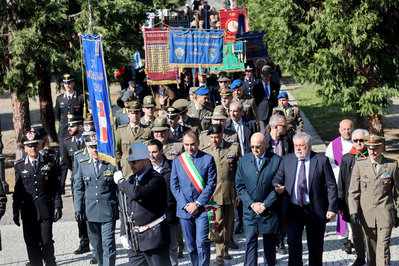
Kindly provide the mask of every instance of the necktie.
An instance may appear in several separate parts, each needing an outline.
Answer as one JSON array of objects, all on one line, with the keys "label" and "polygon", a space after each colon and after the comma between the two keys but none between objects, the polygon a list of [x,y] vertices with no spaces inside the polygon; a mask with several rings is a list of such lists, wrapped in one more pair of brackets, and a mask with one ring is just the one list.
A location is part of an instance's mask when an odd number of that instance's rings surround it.
[{"label": "necktie", "polygon": [[242,127],[238,122],[238,136],[240,144],[241,152],[242,156],[246,155],[245,154],[244,141],[243,131]]},{"label": "necktie", "polygon": [[76,139],[76,144],[79,149],[80,149],[80,140],[78,139]]},{"label": "necktie", "polygon": [[268,84],[264,84],[266,85],[264,87],[267,98],[269,99],[269,95]]},{"label": "necktie", "polygon": [[137,175],[136,174],[135,181],[136,186],[140,185],[139,181],[140,183],[140,181]]},{"label": "necktie", "polygon": [[377,166],[378,165],[377,162],[375,162],[371,165],[373,165],[373,169],[375,174],[377,174],[378,171]]},{"label": "necktie", "polygon": [[306,177],[305,160],[301,160],[300,159],[301,163],[298,175],[297,188],[297,198],[298,204],[302,207],[304,204],[305,206],[305,194],[307,194],[307,186]]},{"label": "necktie", "polygon": [[99,172],[98,161],[95,161],[94,163],[94,167],[96,175],[98,175]]},{"label": "necktie", "polygon": [[194,165],[194,157],[193,156],[189,156],[190,159],[193,163]]},{"label": "necktie", "polygon": [[32,166],[34,170],[35,172],[37,168],[36,162],[37,164],[37,161],[35,160],[32,161]]},{"label": "necktie", "polygon": [[257,158],[257,166],[259,171],[260,171],[262,163],[262,158]]},{"label": "necktie", "polygon": [[217,149],[217,152],[220,159],[220,154],[222,149],[221,148],[219,145],[216,149]]}]

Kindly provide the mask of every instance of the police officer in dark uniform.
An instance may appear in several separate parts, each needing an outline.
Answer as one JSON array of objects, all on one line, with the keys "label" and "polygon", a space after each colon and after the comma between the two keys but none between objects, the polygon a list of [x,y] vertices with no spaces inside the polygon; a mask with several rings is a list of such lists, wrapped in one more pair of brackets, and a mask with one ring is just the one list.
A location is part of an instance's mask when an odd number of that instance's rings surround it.
[{"label": "police officer in dark uniform", "polygon": [[54,254],[54,242],[52,238],[52,223],[58,221],[62,216],[62,202],[58,177],[60,174],[60,169],[53,158],[41,155],[39,152],[40,137],[36,132],[29,131],[22,139],[27,156],[15,162],[15,184],[13,198],[13,219],[15,224],[20,226],[20,213],[23,221],[23,232],[28,254],[30,265],[43,265],[43,259],[47,266],[56,265]]},{"label": "police officer in dark uniform", "polygon": [[182,141],[182,137],[184,132],[185,132],[191,129],[190,128],[185,126],[180,125],[179,122],[180,117],[179,116],[180,110],[174,107],[170,106],[169,106],[164,109],[164,110],[170,126],[170,138],[171,138],[177,141]]},{"label": "police officer in dark uniform", "polygon": [[243,86],[243,90],[245,95],[252,95],[252,90],[254,85],[255,85],[262,81],[254,76],[254,67],[252,64],[248,64],[245,69],[245,76],[242,80]]}]

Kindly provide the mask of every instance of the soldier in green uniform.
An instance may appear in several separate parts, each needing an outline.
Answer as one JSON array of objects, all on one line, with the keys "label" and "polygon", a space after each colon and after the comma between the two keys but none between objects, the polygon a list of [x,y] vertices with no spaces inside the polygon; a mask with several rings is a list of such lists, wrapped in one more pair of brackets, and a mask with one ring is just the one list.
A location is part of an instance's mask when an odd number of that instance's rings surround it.
[{"label": "soldier in green uniform", "polygon": [[158,139],[163,145],[164,154],[168,160],[172,160],[177,157],[184,152],[184,148],[182,143],[179,141],[177,141],[170,137],[170,127],[168,121],[166,117],[157,117],[154,122],[154,127],[151,129],[153,133],[154,137],[154,139]]},{"label": "soldier in green uniform", "polygon": [[201,124],[199,119],[194,117],[191,117],[187,115],[188,109],[189,104],[191,103],[184,99],[179,99],[174,102],[172,106],[180,110],[179,117],[179,124],[182,126],[186,126],[190,128],[190,129],[198,134],[201,132]]},{"label": "soldier in green uniform", "polygon": [[145,96],[143,100],[142,110],[144,114],[140,121],[141,124],[151,127],[153,126],[153,122],[155,119],[156,115],[155,110],[156,112],[154,97],[150,95],[146,96]]},{"label": "soldier in green uniform", "polygon": [[399,223],[398,210],[399,212],[399,171],[397,161],[387,158],[382,155],[384,148],[385,138],[374,135],[368,135],[363,138],[368,150],[368,157],[359,157],[354,165],[350,183],[348,201],[351,224],[361,225],[364,233],[367,250],[367,265],[371,266],[380,265],[390,265],[390,239],[393,226],[397,227]]},{"label": "soldier in green uniform", "polygon": [[213,110],[209,107],[208,103],[209,99],[209,92],[207,88],[205,87],[201,87],[195,91],[194,96],[194,100],[189,104],[187,115],[191,117],[198,118],[200,121],[202,130],[206,130],[210,127],[211,123],[211,118]]},{"label": "soldier in green uniform", "polygon": [[277,98],[278,98],[278,106],[273,108],[273,114],[274,114],[278,111],[283,111],[285,118],[286,116],[287,124],[288,126],[297,133],[302,132],[304,126],[304,122],[300,114],[300,110],[298,106],[292,106],[292,105],[288,103],[288,96],[287,92],[283,91],[281,92],[280,92]]},{"label": "soldier in green uniform", "polygon": [[127,115],[127,112],[126,107],[129,103],[133,101],[137,101],[137,98],[134,92],[130,90],[127,90],[123,95],[121,98],[121,99],[123,102],[125,107],[118,110],[115,114],[115,128],[117,129],[119,126],[129,124],[129,119]]},{"label": "soldier in green uniform", "polygon": [[133,174],[131,169],[126,159],[129,155],[129,149],[131,145],[138,141],[142,143],[152,138],[151,130],[149,126],[144,125],[140,123],[140,119],[142,106],[138,101],[133,101],[127,105],[128,116],[131,123],[121,126],[116,130],[115,135],[116,144],[115,149],[116,157],[121,161],[122,171],[125,176],[129,176]]},{"label": "soldier in green uniform", "polygon": [[215,241],[216,253],[216,258],[213,264],[220,265],[224,265],[224,259],[229,260],[233,258],[228,251],[230,240],[232,236],[234,220],[234,205],[236,201],[237,195],[235,188],[235,176],[239,158],[239,146],[237,142],[233,143],[226,142],[223,138],[223,127],[219,124],[213,124],[210,128],[207,133],[210,139],[211,143],[203,148],[202,151],[212,155],[214,157],[217,168],[217,184],[214,192],[213,197],[217,204],[216,216],[218,231],[218,237]]},{"label": "soldier in green uniform", "polygon": [[234,96],[233,101],[237,101],[241,103],[243,106],[243,117],[250,120],[254,120],[256,124],[257,128],[257,131],[259,131],[259,125],[258,112],[256,104],[253,97],[244,93],[244,89],[243,84],[241,80],[237,79],[232,84],[230,89],[234,90],[233,94]]}]

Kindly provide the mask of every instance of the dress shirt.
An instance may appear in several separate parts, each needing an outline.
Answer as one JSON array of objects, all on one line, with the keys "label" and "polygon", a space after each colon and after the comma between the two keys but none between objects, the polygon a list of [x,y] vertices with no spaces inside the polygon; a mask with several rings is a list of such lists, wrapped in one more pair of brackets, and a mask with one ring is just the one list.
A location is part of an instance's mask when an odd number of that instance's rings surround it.
[{"label": "dress shirt", "polygon": [[[293,189],[291,192],[291,202],[294,204],[298,205],[297,196],[297,187],[299,170],[302,163],[303,162],[298,159],[297,162],[296,172],[295,177],[295,182],[293,188]],[[306,178],[307,188],[308,193],[306,194],[305,195],[305,204],[309,204],[310,203],[309,198],[309,177],[310,157],[310,153],[305,160],[304,162],[305,164]]]},{"label": "dress shirt", "polygon": [[238,135],[239,142],[241,151],[241,155],[243,156],[245,155],[244,138],[244,130],[242,120],[242,118],[237,122],[233,120],[233,124]]},{"label": "dress shirt", "polygon": [[148,168],[148,169],[139,176],[136,175],[135,178],[136,176],[136,180],[142,181],[141,180],[146,173],[148,172],[151,167]]},{"label": "dress shirt", "polygon": [[282,149],[282,142],[280,137],[278,137],[276,142],[275,140],[271,138],[271,145],[273,149],[273,152],[281,157],[282,157],[283,154]]},{"label": "dress shirt", "polygon": [[157,166],[153,163],[151,163],[154,170],[158,172],[159,173],[162,171],[163,167],[164,160],[162,157],[162,161],[159,166]]},{"label": "dress shirt", "polygon": [[255,156],[258,169],[259,170],[260,170],[263,163],[262,162],[264,158],[266,151],[266,149],[262,156],[258,157]]}]

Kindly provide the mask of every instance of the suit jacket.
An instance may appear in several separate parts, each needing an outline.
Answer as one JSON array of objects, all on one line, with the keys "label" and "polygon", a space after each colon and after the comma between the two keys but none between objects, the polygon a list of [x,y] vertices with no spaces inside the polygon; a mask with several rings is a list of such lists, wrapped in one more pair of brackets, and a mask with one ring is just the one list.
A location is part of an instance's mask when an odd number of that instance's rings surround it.
[{"label": "suit jacket", "polygon": [[34,170],[27,157],[16,161],[14,166],[15,172],[15,184],[13,196],[13,210],[21,211],[21,219],[27,221],[29,220],[34,221],[48,219],[53,219],[54,212],[54,208],[62,208],[62,202],[58,177],[60,176],[60,169],[53,158],[39,155],[36,170]]},{"label": "suit jacket", "polygon": [[[249,120],[243,117],[242,120],[244,132],[243,131],[244,138],[244,142],[245,154],[249,153],[251,152],[250,145],[250,139],[253,133],[257,132],[256,128],[256,124],[253,120]],[[236,133],[233,121],[231,119],[227,121],[225,125],[225,129],[227,129]]]},{"label": "suit jacket", "polygon": [[338,180],[338,209],[343,210],[343,220],[349,222],[350,222],[350,218],[348,204],[348,199],[350,182],[353,169],[354,166],[356,162],[356,158],[354,154],[346,153],[348,154],[343,155],[342,159],[341,160],[340,170]]},{"label": "suit jacket", "polygon": [[[272,180],[279,166],[281,159],[281,157],[266,150],[260,170],[257,167],[257,160],[253,153],[249,153],[244,156],[240,160],[236,176],[236,189],[239,196],[243,203],[243,214],[244,232],[264,234],[274,234],[278,232],[278,219],[277,208],[274,204],[278,198],[278,194],[275,190]],[[267,207],[266,211],[261,215],[256,214],[250,207],[253,202],[263,202]]]},{"label": "suit jacket", "polygon": [[[310,163],[308,187],[310,206],[317,222],[321,224],[327,222],[326,214],[328,210],[337,214],[337,187],[334,175],[331,166],[327,157],[321,154],[316,153],[312,151],[310,154]],[[285,186],[283,206],[282,212],[283,216],[287,210],[291,195],[293,192],[296,175],[297,165],[298,160],[294,152],[285,156],[284,157],[276,174],[273,180],[273,184],[279,184]]]},{"label": "suit jacket", "polygon": [[261,82],[257,84],[253,87],[253,94],[258,110],[258,112],[259,120],[264,121],[268,121],[272,113],[273,108],[277,106],[278,102],[277,97],[280,91],[280,86],[276,83],[270,81],[270,87],[271,93],[268,100],[266,93],[263,86],[263,82]]},{"label": "suit jacket", "polygon": [[357,213],[359,214],[360,223],[365,227],[374,228],[391,227],[395,225],[398,216],[399,200],[399,171],[397,162],[391,159],[385,158],[383,155],[380,168],[375,174],[370,158],[358,158],[353,169],[349,191],[348,201],[350,214]]},{"label": "suit jacket", "polygon": [[[283,151],[282,157],[283,157],[288,154],[294,152],[294,146],[292,138],[288,135],[283,135],[285,136],[280,136],[280,138],[282,141],[282,153]],[[273,149],[271,143],[272,137],[271,139],[270,132],[265,135],[267,145],[266,148],[272,152],[273,152]]]},{"label": "suit jacket", "polygon": [[198,151],[194,158],[194,165],[206,184],[205,188],[200,195],[194,186],[179,159],[180,158],[175,158],[172,163],[171,182],[171,190],[177,201],[177,217],[184,219],[189,219],[194,217],[183,209],[187,203],[198,201],[202,206],[199,210],[198,216],[205,211],[204,206],[212,196],[216,187],[217,177],[215,160],[212,155],[206,153],[199,150]]}]

